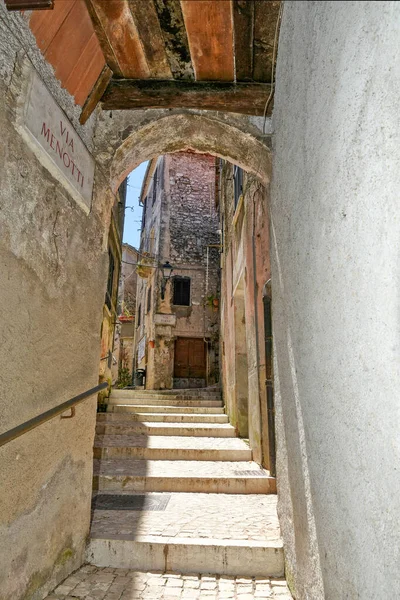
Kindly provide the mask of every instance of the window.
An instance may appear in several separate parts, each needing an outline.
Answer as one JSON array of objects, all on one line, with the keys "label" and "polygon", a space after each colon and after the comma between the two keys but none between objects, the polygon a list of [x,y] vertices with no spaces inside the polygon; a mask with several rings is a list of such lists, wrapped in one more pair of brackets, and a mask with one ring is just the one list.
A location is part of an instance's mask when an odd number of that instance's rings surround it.
[{"label": "window", "polygon": [[146,312],[149,313],[151,309],[151,294],[152,290],[151,287],[149,287],[147,293],[147,308]]},{"label": "window", "polygon": [[236,208],[240,197],[243,192],[243,171],[240,167],[236,166],[234,166],[233,181],[234,179],[234,204],[236,210]]},{"label": "window", "polygon": [[114,257],[110,248],[109,249],[109,268],[107,286],[106,294],[105,303],[111,311],[112,305],[112,298],[113,290],[114,276],[115,264]]},{"label": "window", "polygon": [[143,231],[145,227],[146,221],[146,215],[147,201],[147,197],[146,197],[143,202],[142,222],[141,226],[141,230]]},{"label": "window", "polygon": [[190,286],[191,282],[190,278],[186,277],[174,277],[173,282],[173,305],[190,306]]},{"label": "window", "polygon": [[141,324],[141,305],[139,305],[138,310],[137,324],[137,328],[139,328]]},{"label": "window", "polygon": [[158,168],[156,168],[154,172],[153,179],[152,198],[152,206],[155,203],[157,195],[157,188],[158,172]]}]

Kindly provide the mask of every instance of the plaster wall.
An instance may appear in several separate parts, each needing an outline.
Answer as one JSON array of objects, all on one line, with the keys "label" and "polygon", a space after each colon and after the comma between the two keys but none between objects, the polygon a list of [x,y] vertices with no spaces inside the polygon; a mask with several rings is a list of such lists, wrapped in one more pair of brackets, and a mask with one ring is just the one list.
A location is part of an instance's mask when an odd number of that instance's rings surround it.
[{"label": "plaster wall", "polygon": [[233,165],[225,163],[221,172],[221,191],[220,195],[224,250],[222,257],[222,286],[224,298],[221,314],[221,325],[223,344],[222,369],[224,385],[224,396],[230,421],[235,427],[239,435],[249,438],[254,460],[269,468],[268,435],[265,384],[265,353],[262,292],[263,286],[270,276],[269,252],[268,215],[267,211],[269,190],[263,186],[250,174],[244,172],[243,189],[243,201],[239,201],[236,209],[234,203],[233,178]]},{"label": "plaster wall", "polygon": [[[0,374],[0,412],[2,433],[97,384],[100,352],[100,326],[107,274],[107,217],[111,204],[106,184],[99,173],[94,195],[102,188],[102,196],[93,201],[91,213],[87,216],[61,185],[41,164],[15,128],[17,107],[24,99],[24,89],[27,73],[35,68],[90,150],[93,127],[93,119],[83,128],[77,123],[78,111],[67,93],[61,89],[38,51],[23,16],[7,14],[0,2],[0,343],[2,350]],[[37,600],[83,562],[86,541],[89,529],[93,443],[97,399],[93,397],[78,405],[75,418],[62,420],[58,417],[2,447],[0,451],[0,478],[2,482],[0,500],[0,596],[2,600]]]},{"label": "plaster wall", "polygon": [[286,552],[287,574],[297,598],[310,600],[352,598],[385,600],[399,596],[399,548],[400,480],[399,476],[400,374],[399,366],[400,314],[399,243],[400,231],[398,192],[400,170],[398,100],[400,92],[399,75],[400,6],[398,2],[285,2],[279,44],[274,116],[275,138],[271,209],[272,285],[278,451],[278,480],[279,508]]}]

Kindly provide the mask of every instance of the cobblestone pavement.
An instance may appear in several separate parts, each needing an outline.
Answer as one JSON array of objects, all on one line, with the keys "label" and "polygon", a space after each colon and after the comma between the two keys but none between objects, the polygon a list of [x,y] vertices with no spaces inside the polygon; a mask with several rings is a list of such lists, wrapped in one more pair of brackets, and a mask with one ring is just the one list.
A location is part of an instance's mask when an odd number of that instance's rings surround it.
[{"label": "cobblestone pavement", "polygon": [[175,573],[143,572],[132,571],[127,569],[97,568],[93,566],[86,565],[70,576],[49,595],[46,600],[73,600],[78,598],[82,600],[161,600],[165,599],[196,600],[260,600],[265,599],[274,600],[292,600],[291,596],[284,579],[234,577],[213,575],[184,575]]},{"label": "cobblestone pavement", "polygon": [[[204,538],[242,540],[272,541],[280,539],[280,530],[276,507],[277,495],[250,494],[246,495],[187,493],[171,493],[169,503],[163,511],[94,510],[91,533],[92,537],[117,539],[119,533],[126,539],[134,539],[139,536],[152,536],[188,538]],[[113,493],[101,491],[101,494]]]},{"label": "cobblestone pavement", "polygon": [[165,461],[124,459],[101,459],[103,460],[94,459],[94,474],[110,475],[153,476],[184,477],[198,477],[202,476],[211,477],[244,477],[248,475],[250,470],[254,475],[263,476],[267,476],[268,472],[252,461],[236,461],[231,462],[227,461]]}]

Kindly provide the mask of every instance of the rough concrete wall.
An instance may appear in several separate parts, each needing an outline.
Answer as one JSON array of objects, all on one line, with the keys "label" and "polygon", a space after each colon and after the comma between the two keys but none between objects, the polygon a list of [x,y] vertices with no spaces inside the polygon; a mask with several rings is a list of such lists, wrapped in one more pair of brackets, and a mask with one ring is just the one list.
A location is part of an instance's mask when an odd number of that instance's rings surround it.
[{"label": "rough concrete wall", "polygon": [[400,406],[399,339],[399,249],[400,226],[398,197],[399,181],[399,43],[400,6],[398,2],[286,2],[284,8],[279,47],[274,117],[276,133],[272,199],[273,309],[276,396],[278,417],[278,479],[281,521],[285,543],[289,578],[300,599],[372,598],[382,600],[399,596],[399,548],[400,480],[398,475]]},{"label": "rough concrete wall", "polygon": [[[0,395],[1,429],[5,431],[97,384],[100,347],[100,321],[106,281],[107,265],[105,221],[107,193],[103,195],[104,203],[94,201],[91,214],[87,217],[65,190],[38,161],[15,128],[17,98],[21,99],[25,67],[32,61],[61,106],[76,126],[77,111],[66,93],[61,90],[34,47],[31,35],[20,15],[8,15],[0,4],[0,265],[0,342],[3,349],[0,372]],[[1,448],[0,475],[2,486],[0,501],[0,595],[3,600],[37,599],[82,563],[89,528],[93,440],[95,423],[96,397],[79,404],[74,420],[62,420],[58,417]],[[91,123],[85,128],[78,127],[78,131],[90,150]],[[97,189],[106,187],[100,177]]]}]

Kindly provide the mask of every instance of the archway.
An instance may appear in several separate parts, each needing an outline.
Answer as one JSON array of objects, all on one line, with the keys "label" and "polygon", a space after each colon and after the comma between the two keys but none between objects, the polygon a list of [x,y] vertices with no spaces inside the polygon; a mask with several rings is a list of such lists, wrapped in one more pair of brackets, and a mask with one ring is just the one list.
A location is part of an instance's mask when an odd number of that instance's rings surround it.
[{"label": "archway", "polygon": [[[269,182],[271,170],[271,155],[269,147],[261,139],[262,135],[256,135],[257,130],[248,119],[240,119],[240,125],[235,123],[231,116],[219,113],[208,115],[188,111],[165,115],[166,111],[154,111],[156,114],[153,120],[141,124],[116,146],[110,166],[110,181],[112,189],[116,191],[123,180],[140,163],[159,155],[188,150],[215,155],[241,167],[259,178],[264,185]],[[127,114],[119,112],[117,117],[127,123]],[[118,127],[122,132],[124,127]]]}]

